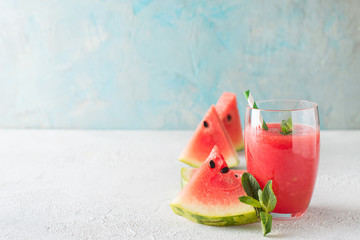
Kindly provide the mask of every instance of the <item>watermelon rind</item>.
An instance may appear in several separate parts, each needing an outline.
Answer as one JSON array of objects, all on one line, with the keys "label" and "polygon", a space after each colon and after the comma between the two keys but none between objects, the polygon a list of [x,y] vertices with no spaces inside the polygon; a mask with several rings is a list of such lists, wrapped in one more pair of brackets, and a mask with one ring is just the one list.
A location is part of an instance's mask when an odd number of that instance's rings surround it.
[{"label": "watermelon rind", "polygon": [[179,204],[170,204],[172,209],[176,214],[184,217],[194,222],[206,225],[215,226],[225,226],[240,225],[252,223],[259,221],[256,215],[256,213],[253,207],[244,204],[244,211],[233,215],[220,216],[216,216],[204,215],[197,213],[189,211],[184,208]]},{"label": "watermelon rind", "polygon": [[187,180],[182,177],[181,180],[181,188],[182,188],[189,182]]},{"label": "watermelon rind", "polygon": [[192,167],[197,168],[201,166],[201,163],[198,163],[194,161],[190,161],[189,159],[181,158],[180,156],[179,161],[180,161],[186,164],[187,164]]},{"label": "watermelon rind", "polygon": [[236,147],[236,151],[238,152],[243,150],[244,148],[244,144],[243,142],[240,146]]},{"label": "watermelon rind", "polygon": [[191,171],[194,169],[186,168],[181,168],[181,188],[183,188],[188,182],[191,177],[189,176],[190,172]]}]

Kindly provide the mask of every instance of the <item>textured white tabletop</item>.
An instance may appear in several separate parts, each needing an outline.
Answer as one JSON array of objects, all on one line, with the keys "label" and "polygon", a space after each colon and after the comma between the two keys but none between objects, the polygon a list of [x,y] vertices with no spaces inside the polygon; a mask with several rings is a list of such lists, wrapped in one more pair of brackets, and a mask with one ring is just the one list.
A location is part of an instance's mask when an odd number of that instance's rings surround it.
[{"label": "textured white tabletop", "polygon": [[[197,224],[174,214],[169,205],[180,189],[180,168],[185,165],[176,159],[191,135],[193,131],[74,131],[52,130],[0,130],[0,239],[237,239],[263,239],[260,223],[230,227],[213,227]],[[321,131],[321,149],[319,173],[315,191],[308,211],[301,219],[290,221],[274,221],[272,233],[267,236],[271,238],[286,239],[359,239],[360,233],[360,131]],[[245,160],[242,152],[240,168],[245,168]]]}]

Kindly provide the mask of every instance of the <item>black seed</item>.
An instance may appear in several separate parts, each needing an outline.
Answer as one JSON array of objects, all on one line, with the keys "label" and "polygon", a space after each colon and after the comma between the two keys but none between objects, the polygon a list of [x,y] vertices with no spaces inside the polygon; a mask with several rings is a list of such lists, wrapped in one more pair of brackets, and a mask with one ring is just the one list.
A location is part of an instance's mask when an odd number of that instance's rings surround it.
[{"label": "black seed", "polygon": [[221,173],[227,173],[229,171],[228,167],[225,167],[221,169]]},{"label": "black seed", "polygon": [[209,164],[209,165],[211,168],[215,168],[215,163],[212,159]]},{"label": "black seed", "polygon": [[204,127],[208,127],[209,125],[205,120],[203,123]]},{"label": "black seed", "polygon": [[231,121],[231,115],[229,113],[227,116],[227,120],[230,121]]},{"label": "black seed", "polygon": [[235,177],[237,177],[239,176],[235,174]]}]

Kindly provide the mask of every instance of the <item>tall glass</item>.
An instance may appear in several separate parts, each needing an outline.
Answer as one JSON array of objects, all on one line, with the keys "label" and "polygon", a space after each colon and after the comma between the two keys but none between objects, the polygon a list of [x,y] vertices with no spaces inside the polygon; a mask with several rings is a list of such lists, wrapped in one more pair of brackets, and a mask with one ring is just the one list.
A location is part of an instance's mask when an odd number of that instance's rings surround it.
[{"label": "tall glass", "polygon": [[[250,108],[247,104],[245,118],[245,132],[244,136],[245,146],[245,153],[247,169],[258,181],[263,189],[268,180],[273,180],[273,188],[274,192],[277,197],[277,204],[272,214],[274,218],[292,218],[301,216],[306,212],[312,196],[316,180],[319,162],[320,142],[320,128],[317,103],[301,100],[269,100],[256,102],[259,109]],[[283,120],[288,120],[292,122],[292,130],[291,134],[286,134],[281,128],[281,124]],[[260,115],[268,125],[268,131],[261,128]]]}]

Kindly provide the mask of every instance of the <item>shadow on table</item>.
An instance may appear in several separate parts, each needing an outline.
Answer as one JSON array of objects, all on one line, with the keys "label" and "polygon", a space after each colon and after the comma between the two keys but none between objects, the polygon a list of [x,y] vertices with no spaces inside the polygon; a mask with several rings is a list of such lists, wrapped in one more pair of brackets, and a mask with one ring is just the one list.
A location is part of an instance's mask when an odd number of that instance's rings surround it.
[{"label": "shadow on table", "polygon": [[[305,215],[297,219],[291,220],[274,220],[271,233],[266,236],[270,238],[276,238],[295,237],[307,236],[311,233],[321,234],[336,231],[334,230],[349,231],[356,229],[360,226],[360,209],[332,207],[310,206]],[[260,223],[255,223],[244,225],[231,227],[231,231],[247,231],[253,233],[262,234],[261,225]]]}]

